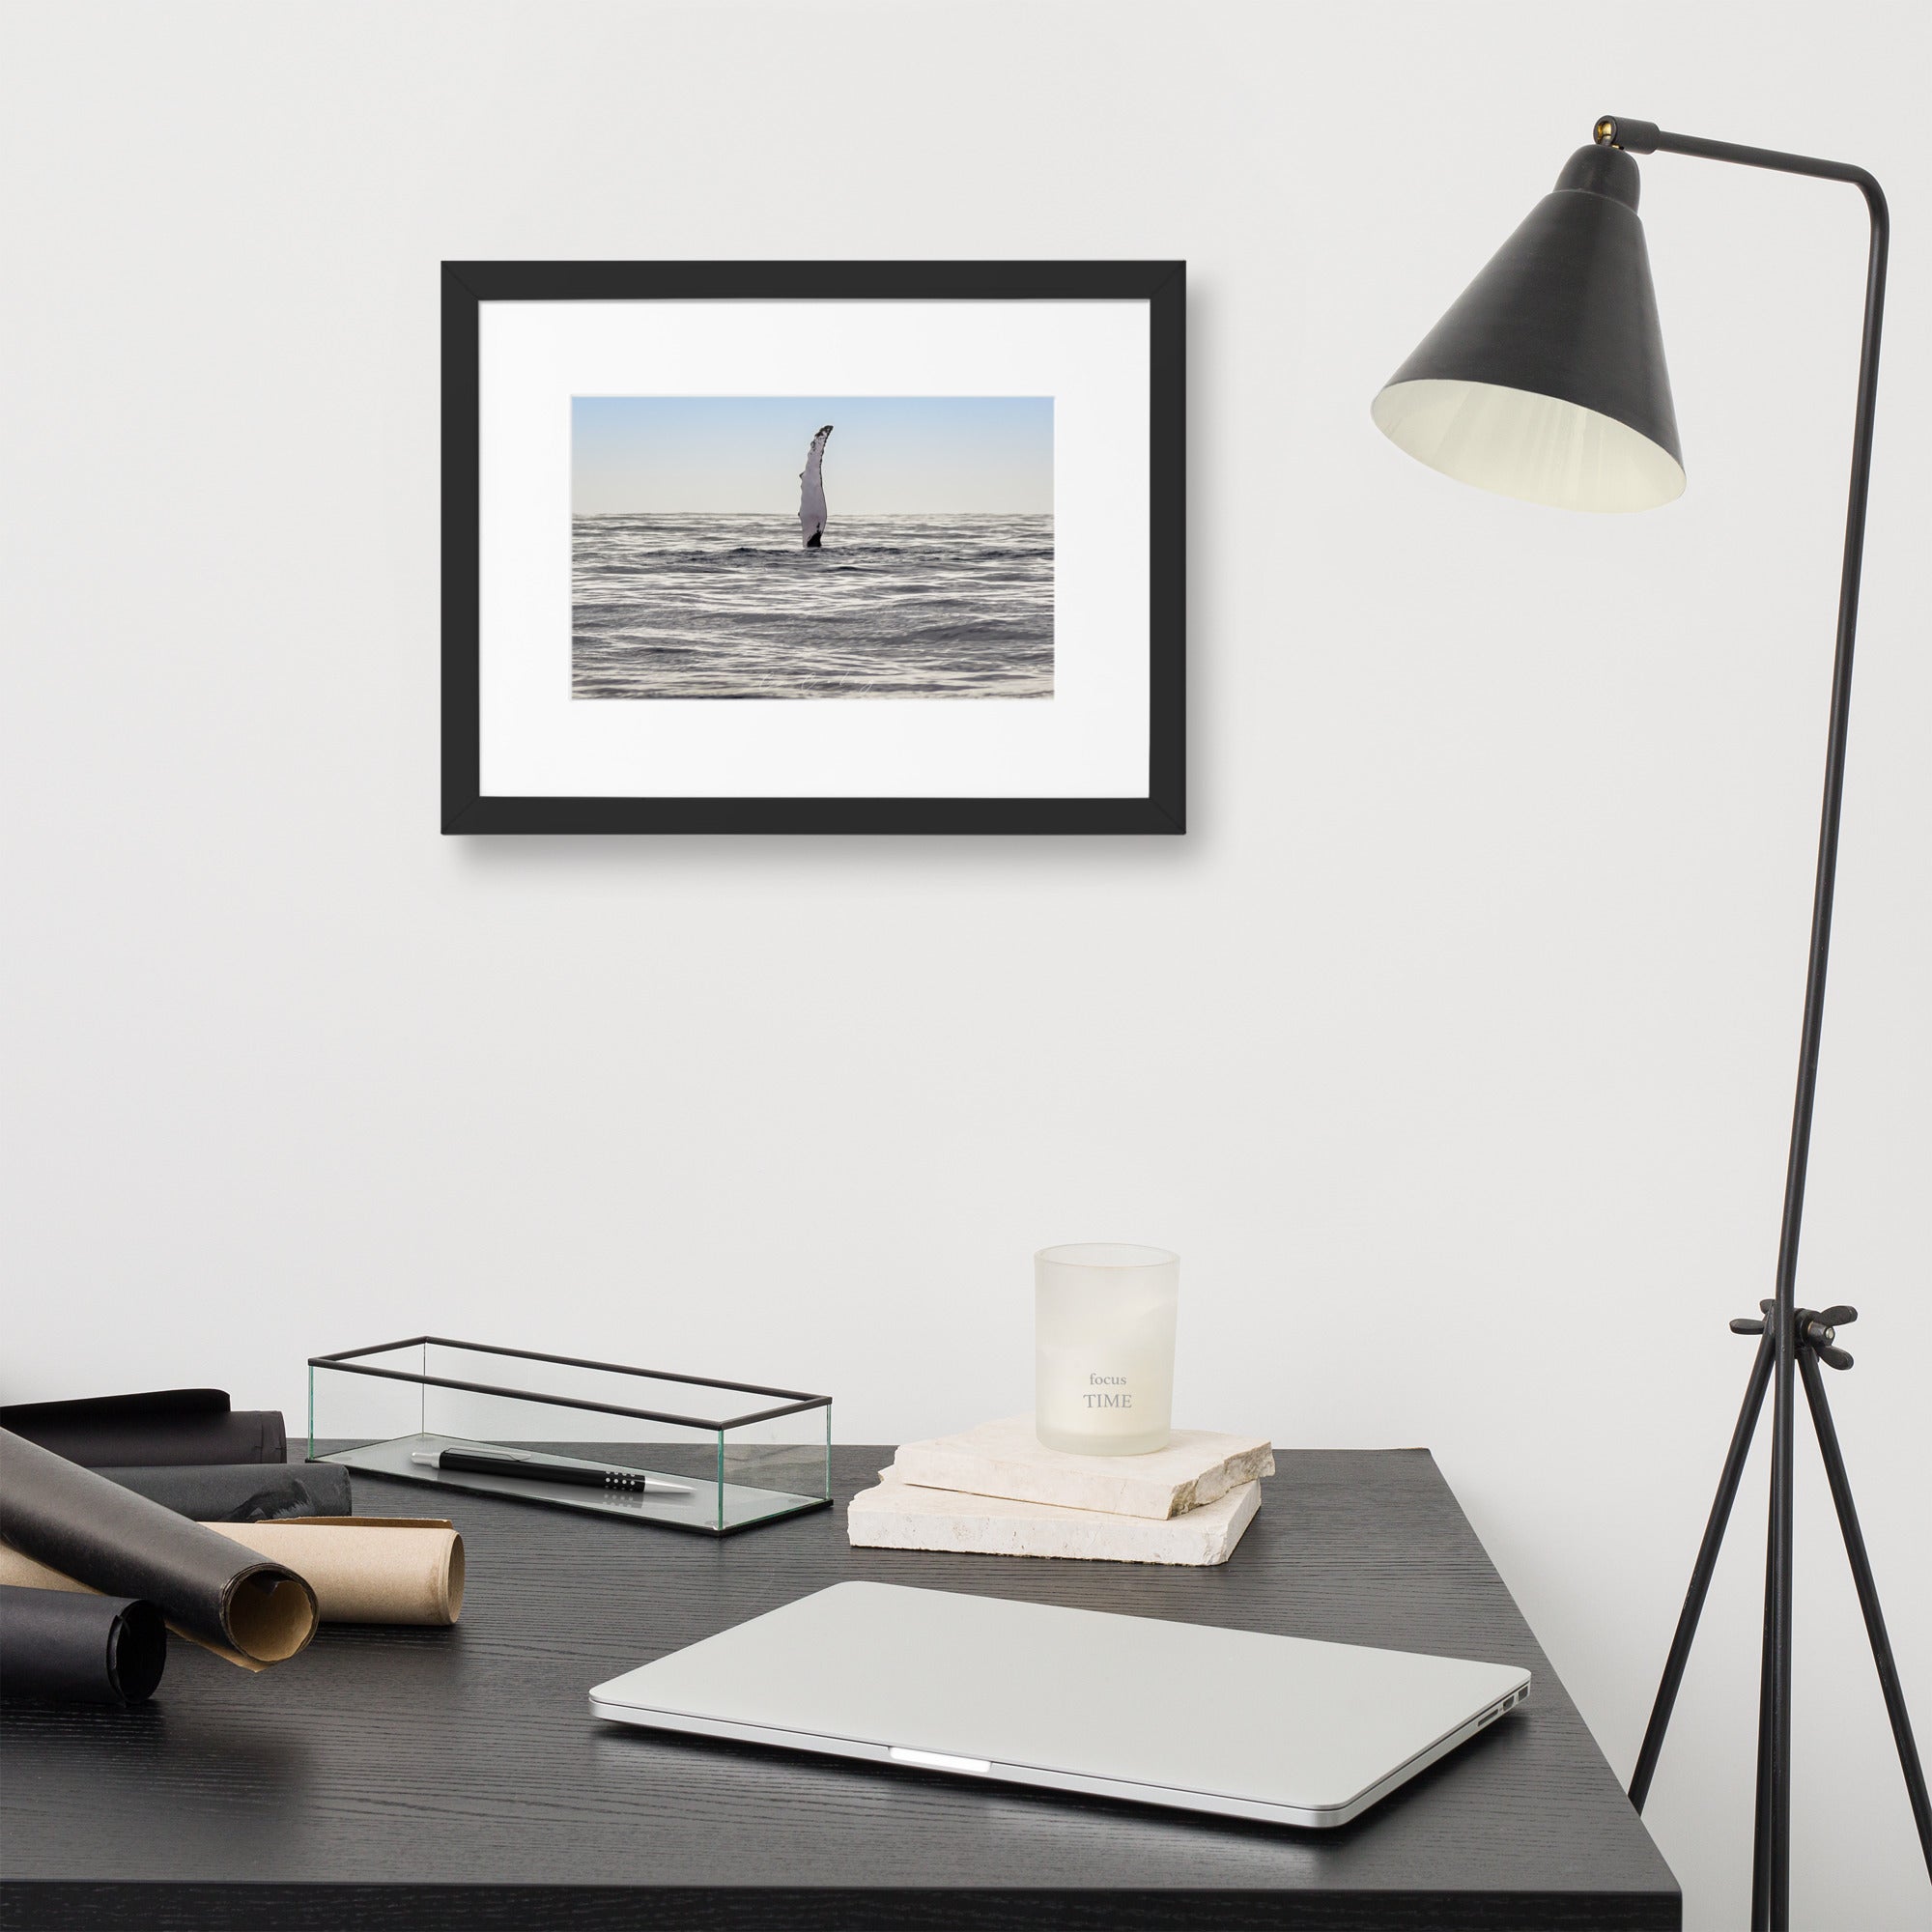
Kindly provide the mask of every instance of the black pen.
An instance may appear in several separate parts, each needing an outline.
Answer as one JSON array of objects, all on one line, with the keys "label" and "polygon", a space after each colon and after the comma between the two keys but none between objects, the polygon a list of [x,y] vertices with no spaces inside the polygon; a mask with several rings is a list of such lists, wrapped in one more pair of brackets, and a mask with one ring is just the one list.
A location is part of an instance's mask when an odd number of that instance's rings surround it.
[{"label": "black pen", "polygon": [[412,1451],[412,1462],[442,1470],[471,1472],[637,1493],[689,1495],[690,1488],[640,1471],[578,1463],[553,1461],[505,1450],[447,1448],[437,1451]]}]

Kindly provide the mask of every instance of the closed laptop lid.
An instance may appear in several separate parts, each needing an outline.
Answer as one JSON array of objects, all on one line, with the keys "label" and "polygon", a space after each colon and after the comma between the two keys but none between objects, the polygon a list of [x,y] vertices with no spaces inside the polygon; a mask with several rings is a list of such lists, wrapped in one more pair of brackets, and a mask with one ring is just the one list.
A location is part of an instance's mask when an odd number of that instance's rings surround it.
[{"label": "closed laptop lid", "polygon": [[591,1691],[593,1713],[613,1719],[936,1765],[1089,1789],[1133,1786],[1236,1802],[1224,1807],[1307,1814],[1306,1823],[1357,1808],[1467,1726],[1527,1694],[1528,1672],[1513,1666],[868,1582],[842,1582],[615,1678]]}]

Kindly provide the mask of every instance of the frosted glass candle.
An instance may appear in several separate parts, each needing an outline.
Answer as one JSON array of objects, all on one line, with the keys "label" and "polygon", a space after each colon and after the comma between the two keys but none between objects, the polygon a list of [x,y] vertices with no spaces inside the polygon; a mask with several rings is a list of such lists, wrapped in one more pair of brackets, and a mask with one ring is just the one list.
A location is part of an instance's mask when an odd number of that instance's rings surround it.
[{"label": "frosted glass candle", "polygon": [[1170,1440],[1173,1369],[1179,1285],[1179,1258],[1166,1250],[1121,1243],[1082,1243],[1045,1248],[1036,1255],[1036,1434],[1045,1447],[1083,1455],[1135,1455],[1163,1449]]}]

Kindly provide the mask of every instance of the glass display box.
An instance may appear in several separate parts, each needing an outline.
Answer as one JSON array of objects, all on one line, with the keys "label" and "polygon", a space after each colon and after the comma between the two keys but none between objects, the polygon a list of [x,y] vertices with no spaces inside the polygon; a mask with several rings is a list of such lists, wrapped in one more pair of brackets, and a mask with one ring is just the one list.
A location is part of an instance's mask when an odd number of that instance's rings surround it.
[{"label": "glass display box", "polygon": [[718,1536],[830,1505],[831,1397],[425,1336],[309,1359],[308,1458],[382,1476]]}]

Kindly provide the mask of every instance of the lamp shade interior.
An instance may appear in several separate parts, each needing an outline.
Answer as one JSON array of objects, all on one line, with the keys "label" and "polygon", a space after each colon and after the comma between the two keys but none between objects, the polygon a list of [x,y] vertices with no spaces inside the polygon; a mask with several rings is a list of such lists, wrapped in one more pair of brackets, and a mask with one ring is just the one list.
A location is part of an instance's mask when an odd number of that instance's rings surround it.
[{"label": "lamp shade interior", "polygon": [[1494,493],[1561,508],[1601,512],[1632,512],[1657,507],[1681,496],[1687,480],[1682,466],[1671,453],[1626,424],[1596,411],[1550,395],[1469,380],[1428,378],[1389,384],[1371,406],[1374,422],[1399,448],[1443,473]]}]

